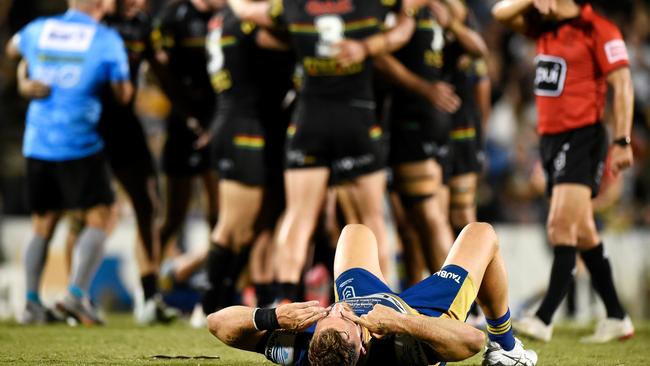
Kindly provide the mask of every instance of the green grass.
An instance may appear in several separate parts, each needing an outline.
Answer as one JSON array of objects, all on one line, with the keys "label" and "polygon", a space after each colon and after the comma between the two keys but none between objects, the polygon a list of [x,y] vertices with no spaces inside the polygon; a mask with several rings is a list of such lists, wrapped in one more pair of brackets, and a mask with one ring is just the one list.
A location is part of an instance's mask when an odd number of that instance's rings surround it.
[{"label": "green grass", "polygon": [[[221,344],[205,330],[192,329],[182,323],[169,326],[141,327],[135,326],[128,315],[114,315],[109,318],[109,325],[105,327],[85,328],[81,327],[71,328],[64,325],[23,327],[12,323],[0,323],[0,364],[51,364],[172,365],[270,365],[262,356],[230,349]],[[589,328],[573,328],[566,325],[556,328],[553,341],[547,344],[527,341],[526,346],[536,350],[540,357],[539,365],[584,366],[615,366],[650,365],[650,322],[641,324],[637,323],[637,334],[632,340],[594,346],[580,344],[577,339],[590,332]],[[159,360],[152,359],[156,355],[201,357],[199,356],[219,357],[219,359]],[[481,357],[477,356],[456,365],[480,365]]]}]

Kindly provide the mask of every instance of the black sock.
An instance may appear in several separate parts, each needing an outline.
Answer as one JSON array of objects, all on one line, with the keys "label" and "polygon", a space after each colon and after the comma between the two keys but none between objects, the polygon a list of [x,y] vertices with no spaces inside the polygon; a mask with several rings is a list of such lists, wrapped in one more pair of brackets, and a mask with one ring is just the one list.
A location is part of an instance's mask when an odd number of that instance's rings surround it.
[{"label": "black sock", "polygon": [[294,302],[299,301],[299,295],[300,291],[299,284],[291,283],[280,283],[278,287],[278,299],[281,301],[289,300],[287,301]]},{"label": "black sock", "polygon": [[217,310],[222,307],[223,300],[224,282],[228,282],[227,277],[230,268],[234,260],[234,251],[217,244],[213,244],[208,254],[206,262],[206,268],[211,289],[206,292],[203,297],[202,302],[203,309],[205,314],[209,314]]},{"label": "black sock", "polygon": [[144,297],[145,301],[150,299],[157,294],[157,274],[149,274],[141,277],[141,285],[144,293]]},{"label": "black sock", "polygon": [[576,261],[576,248],[572,246],[562,245],[558,245],[554,247],[554,259],[547,292],[540,307],[535,315],[546,324],[550,324],[553,316],[567,292],[571,283],[574,279],[574,272]]},{"label": "black sock", "polygon": [[272,284],[254,284],[257,301],[257,306],[263,308],[273,303],[274,299],[274,294],[272,290]]},{"label": "black sock", "polygon": [[580,254],[584,262],[590,273],[591,277],[592,285],[603,301],[607,311],[608,318],[612,318],[623,319],[625,316],[625,312],[619,300],[613,280],[612,272],[609,260],[605,255],[604,249],[601,242],[597,247],[581,252]]}]

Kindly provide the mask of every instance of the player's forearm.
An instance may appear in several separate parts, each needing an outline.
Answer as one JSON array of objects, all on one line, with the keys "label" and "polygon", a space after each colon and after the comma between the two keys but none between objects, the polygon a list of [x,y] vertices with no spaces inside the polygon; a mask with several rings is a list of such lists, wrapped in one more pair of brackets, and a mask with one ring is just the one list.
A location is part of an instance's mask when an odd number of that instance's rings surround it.
[{"label": "player's forearm", "polygon": [[242,306],[232,306],[221,310],[208,316],[208,328],[213,335],[224,343],[232,347],[244,350],[255,351],[260,340],[267,331],[258,331],[255,327],[253,320],[253,316],[254,308]]},{"label": "player's forearm", "polygon": [[375,66],[379,69],[381,73],[388,77],[390,81],[399,86],[412,91],[426,98],[429,85],[429,83],[414,73],[406,67],[393,56],[389,54],[374,57]]},{"label": "player's forearm", "polygon": [[263,1],[253,2],[249,0],[228,0],[228,4],[239,19],[252,22],[262,26],[272,26],[273,24],[272,20],[270,17],[270,6],[268,1]]},{"label": "player's forearm", "polygon": [[415,23],[411,15],[400,14],[394,27],[383,33],[376,34],[367,38],[363,41],[368,57],[383,55],[397,50],[406,44],[411,37],[415,29]]},{"label": "player's forearm", "polygon": [[412,315],[400,314],[400,328],[397,333],[408,334],[430,345],[437,354],[445,361],[459,361],[468,358],[481,351],[485,342],[484,333],[462,322],[446,318],[437,318],[420,315]]},{"label": "player's forearm", "polygon": [[608,81],[613,89],[613,101],[614,123],[614,138],[618,138],[630,136],[633,118],[634,98],[634,92],[631,77],[630,69],[626,67],[617,70],[611,73],[608,77]]},{"label": "player's forearm", "polygon": [[498,21],[502,23],[508,23],[513,20],[517,17],[520,16],[533,5],[533,0],[501,0],[494,5],[492,9],[492,14],[494,18]]},{"label": "player's forearm", "polygon": [[485,77],[478,82],[475,87],[475,97],[477,102],[481,117],[481,123],[482,131],[487,131],[487,126],[490,115],[492,110],[491,99],[491,83],[489,78]]},{"label": "player's forearm", "polygon": [[475,31],[466,26],[459,19],[454,19],[449,26],[449,30],[453,32],[464,49],[475,57],[487,57],[489,52],[486,44],[482,37]]}]

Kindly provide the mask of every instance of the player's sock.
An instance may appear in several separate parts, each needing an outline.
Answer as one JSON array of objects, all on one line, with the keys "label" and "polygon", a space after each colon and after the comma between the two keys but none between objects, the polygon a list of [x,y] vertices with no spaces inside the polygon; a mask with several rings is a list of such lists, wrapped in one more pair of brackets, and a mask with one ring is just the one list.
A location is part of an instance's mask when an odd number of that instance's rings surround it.
[{"label": "player's sock", "polygon": [[24,261],[26,276],[26,294],[27,300],[40,304],[39,290],[41,277],[45,262],[48,244],[46,239],[34,233],[27,246],[24,255]]},{"label": "player's sock", "polygon": [[152,298],[156,295],[158,291],[157,284],[158,279],[156,274],[151,273],[143,276],[140,279],[144,295],[144,300],[146,301]]},{"label": "player's sock", "polygon": [[505,350],[509,351],[513,349],[515,345],[515,340],[511,324],[510,310],[508,309],[505,315],[502,316],[497,319],[486,319],[487,325],[488,337],[491,341],[496,342]]},{"label": "player's sock", "polygon": [[548,289],[543,301],[535,315],[547,325],[549,325],[555,312],[568,291],[570,284],[573,279],[576,260],[576,250],[575,246],[561,245],[554,246],[554,257]]},{"label": "player's sock", "polygon": [[271,284],[261,284],[257,283],[259,284],[254,284],[257,302],[257,306],[263,308],[273,303],[275,297],[273,291]]},{"label": "player's sock", "polygon": [[230,249],[218,244],[213,243],[207,257],[206,263],[206,267],[208,275],[208,280],[212,288],[206,292],[203,297],[202,302],[203,309],[205,314],[210,314],[219,308],[222,301],[223,291],[223,287],[229,270],[235,258],[234,252]]},{"label": "player's sock", "polygon": [[607,311],[607,318],[623,319],[625,316],[625,312],[619,300],[615,286],[613,281],[612,272],[609,260],[604,250],[602,243],[597,246],[589,250],[583,251],[580,254],[591,275],[592,284],[595,290],[597,291],[604,303]]},{"label": "player's sock", "polygon": [[71,285],[81,289],[84,293],[88,292],[91,282],[103,259],[104,253],[104,245],[107,235],[103,230],[91,227],[86,227],[80,234],[75,245],[72,262],[72,268]]},{"label": "player's sock", "polygon": [[299,300],[300,287],[299,284],[293,283],[280,283],[278,287],[278,295],[277,299],[281,301],[286,301],[295,302]]}]

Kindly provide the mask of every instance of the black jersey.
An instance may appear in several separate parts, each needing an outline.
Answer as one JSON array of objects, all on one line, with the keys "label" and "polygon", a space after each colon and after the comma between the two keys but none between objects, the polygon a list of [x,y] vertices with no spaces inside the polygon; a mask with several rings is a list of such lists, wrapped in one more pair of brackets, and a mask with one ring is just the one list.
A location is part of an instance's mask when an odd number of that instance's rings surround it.
[{"label": "black jersey", "polygon": [[151,20],[148,14],[141,12],[129,20],[120,16],[109,16],[105,18],[104,22],[110,27],[118,31],[124,42],[127,51],[131,73],[131,81],[137,86],[138,69],[143,61],[150,58],[153,54],[150,40],[151,30]]},{"label": "black jersey", "polygon": [[[444,30],[437,22],[434,16],[428,8],[421,8],[416,17],[416,29],[414,35],[405,46],[393,55],[406,67],[421,78],[431,82],[441,79],[443,67],[443,50],[445,46]],[[433,107],[425,98],[405,88],[395,87],[393,92],[392,113],[393,118],[404,119],[416,119],[424,121],[430,121],[434,119]]]},{"label": "black jersey", "polygon": [[162,11],[160,16],[154,23],[153,30],[151,36],[154,50],[161,50],[166,52],[169,58],[169,68],[172,75],[184,88],[183,92],[186,97],[192,111],[209,111],[214,103],[214,94],[206,68],[207,58],[205,47],[205,43],[208,27],[208,23],[212,16],[212,11],[201,12],[188,0],[182,0],[169,3]]},{"label": "black jersey", "polygon": [[342,0],[330,1],[308,0],[271,0],[271,16],[277,25],[288,30],[291,36],[291,41],[299,62],[304,71],[304,84],[300,94],[306,97],[314,96],[337,100],[352,100],[373,101],[371,60],[367,59],[362,62],[345,67],[341,66],[334,58],[337,51],[335,44],[345,38],[356,39],[363,39],[380,31],[387,11],[401,9],[400,0]]},{"label": "black jersey", "polygon": [[260,80],[259,75],[263,66],[260,57],[260,51],[255,42],[255,36],[257,29],[254,23],[240,21],[229,7],[215,15],[209,24],[209,32],[207,40],[207,48],[209,56],[207,67],[213,87],[219,97],[219,104],[221,108],[235,108],[242,113],[258,113],[260,94]]},{"label": "black jersey", "polygon": [[[105,150],[112,167],[116,171],[125,166],[132,166],[135,161],[143,161],[147,163],[147,170],[141,173],[146,174],[153,174],[153,167],[144,132],[135,114],[133,100],[125,106],[116,102],[110,87],[106,87],[102,95],[102,114],[98,125],[98,129],[105,143]],[[150,43],[151,23],[150,17],[146,13],[142,12],[132,18],[128,19],[118,15],[106,17],[104,21],[108,26],[118,31],[124,42],[128,57],[132,84],[137,87],[138,70],[143,61],[153,56],[152,48]]]}]

